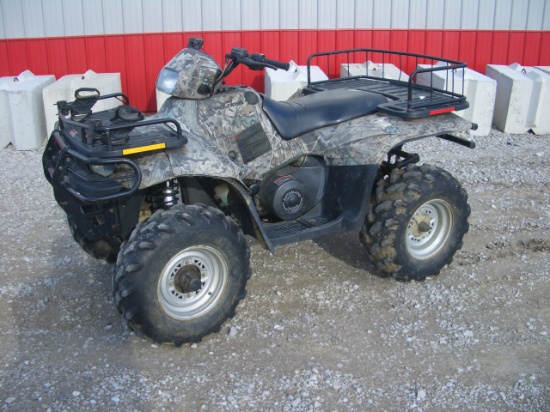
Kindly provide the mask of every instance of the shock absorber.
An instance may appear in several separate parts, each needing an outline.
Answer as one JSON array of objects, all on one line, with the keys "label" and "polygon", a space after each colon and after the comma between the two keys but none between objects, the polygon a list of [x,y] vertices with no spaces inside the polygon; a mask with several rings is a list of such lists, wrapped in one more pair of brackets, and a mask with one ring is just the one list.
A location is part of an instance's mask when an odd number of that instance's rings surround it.
[{"label": "shock absorber", "polygon": [[153,207],[153,211],[160,209],[169,209],[178,203],[178,196],[179,192],[177,179],[173,179],[167,181],[162,184],[154,191],[152,195]]}]

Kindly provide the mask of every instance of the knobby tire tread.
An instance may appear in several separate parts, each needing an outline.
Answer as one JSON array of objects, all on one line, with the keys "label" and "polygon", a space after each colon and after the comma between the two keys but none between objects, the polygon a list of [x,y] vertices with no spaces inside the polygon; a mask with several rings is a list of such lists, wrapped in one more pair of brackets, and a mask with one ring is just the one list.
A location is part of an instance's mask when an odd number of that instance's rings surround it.
[{"label": "knobby tire tread", "polygon": [[[427,277],[437,275],[442,267],[451,263],[455,252],[461,249],[463,236],[470,229],[467,219],[470,214],[470,207],[467,202],[467,193],[450,173],[440,168],[428,165],[410,165],[402,169],[394,169],[388,178],[379,180],[373,195],[372,203],[360,233],[360,239],[364,247],[367,257],[377,274],[383,277],[392,277],[399,281],[423,280]],[[414,267],[417,262],[401,253],[398,242],[402,235],[403,216],[410,212],[411,205],[415,205],[424,193],[442,184],[446,186],[445,190],[463,209],[458,215],[457,229],[450,235],[455,237],[456,247],[451,253],[446,254],[444,261],[436,267],[420,272]]]}]

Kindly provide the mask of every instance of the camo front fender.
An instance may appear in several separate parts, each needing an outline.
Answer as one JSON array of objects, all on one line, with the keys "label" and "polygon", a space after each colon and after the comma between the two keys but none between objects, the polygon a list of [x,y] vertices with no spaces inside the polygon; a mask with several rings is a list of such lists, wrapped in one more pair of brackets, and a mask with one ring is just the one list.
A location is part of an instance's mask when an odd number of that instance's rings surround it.
[{"label": "camo front fender", "polygon": [[189,136],[187,144],[180,148],[176,149],[145,154],[136,156],[132,159],[142,171],[142,180],[140,185],[140,189],[144,189],[174,178],[186,176],[209,176],[221,178],[228,178],[240,180],[244,173],[246,173],[246,167],[240,166],[232,161],[227,155],[223,155],[218,148],[210,143],[206,140],[196,136]]}]

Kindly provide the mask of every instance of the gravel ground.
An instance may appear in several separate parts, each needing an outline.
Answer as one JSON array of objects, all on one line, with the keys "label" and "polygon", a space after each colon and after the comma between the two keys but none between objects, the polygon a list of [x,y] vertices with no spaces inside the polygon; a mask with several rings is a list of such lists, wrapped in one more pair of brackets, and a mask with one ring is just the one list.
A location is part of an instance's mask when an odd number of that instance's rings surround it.
[{"label": "gravel ground", "polygon": [[111,266],[87,256],[71,238],[62,210],[57,206],[41,169],[41,151],[17,152],[11,146],[0,151],[0,201],[1,219],[0,259],[0,337],[0,410],[146,411],[241,410],[305,411],[414,410],[550,411],[550,310],[547,301],[550,290],[549,227],[550,136],[509,135],[494,131],[490,137],[476,139],[479,147],[474,151],[432,138],[414,144],[424,161],[442,166],[453,173],[469,192],[472,213],[464,247],[440,275],[422,282],[401,283],[369,274],[357,233],[344,233],[281,248],[274,257],[251,240],[253,276],[248,283],[248,296],[218,334],[209,335],[202,342],[177,348],[155,345],[130,333],[116,311],[111,298]]}]

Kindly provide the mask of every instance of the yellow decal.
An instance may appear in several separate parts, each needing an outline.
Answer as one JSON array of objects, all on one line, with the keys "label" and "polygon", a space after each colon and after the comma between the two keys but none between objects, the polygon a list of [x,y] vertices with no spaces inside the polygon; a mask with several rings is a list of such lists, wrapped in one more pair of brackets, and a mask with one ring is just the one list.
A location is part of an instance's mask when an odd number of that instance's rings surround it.
[{"label": "yellow decal", "polygon": [[161,144],[157,144],[139,147],[134,148],[126,149],[123,150],[123,155],[129,155],[143,152],[162,149],[166,148],[166,144],[164,143],[159,143]]}]

